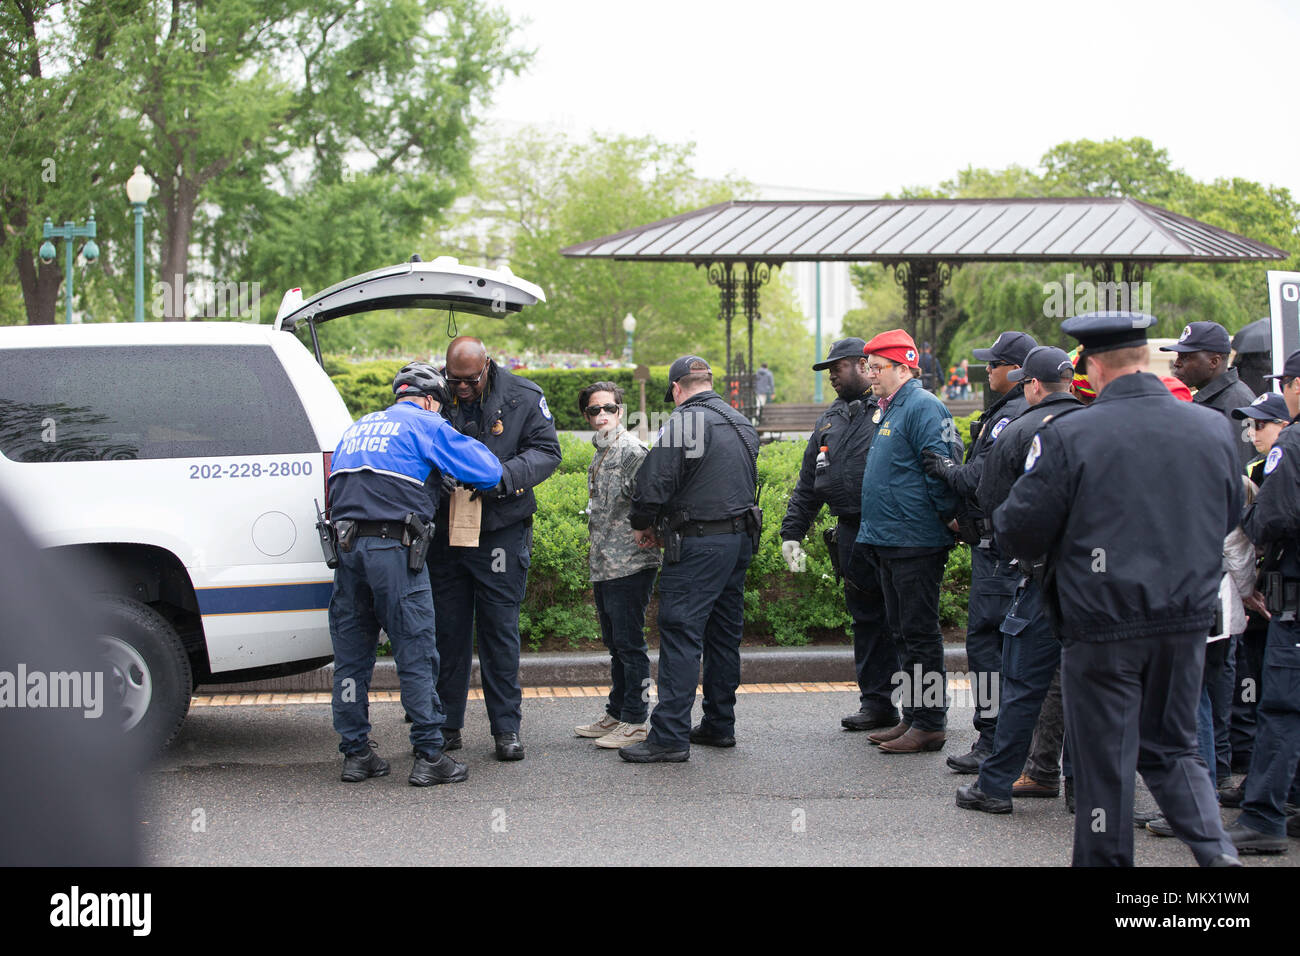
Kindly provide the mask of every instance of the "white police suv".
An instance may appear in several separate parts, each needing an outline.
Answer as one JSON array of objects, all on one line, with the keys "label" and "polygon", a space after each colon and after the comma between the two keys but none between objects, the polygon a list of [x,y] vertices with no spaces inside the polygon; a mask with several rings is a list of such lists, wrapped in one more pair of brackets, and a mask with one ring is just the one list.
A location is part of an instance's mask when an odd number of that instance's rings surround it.
[{"label": "white police suv", "polygon": [[299,289],[287,293],[274,326],[221,322],[130,323],[0,328],[0,491],[40,545],[102,569],[84,585],[101,607],[106,633],[96,635],[125,728],[161,746],[180,728],[195,684],[246,681],[315,669],[332,657],[326,615],[333,582],[317,536],[315,501],[325,507],[330,456],[352,417],[319,363],[292,331],[307,328],[317,355],[315,324],[343,315],[394,307],[447,308],[479,314],[505,314],[542,299],[542,290],[503,271],[476,269],[443,257],[430,263],[413,261],[348,279],[304,301]]}]

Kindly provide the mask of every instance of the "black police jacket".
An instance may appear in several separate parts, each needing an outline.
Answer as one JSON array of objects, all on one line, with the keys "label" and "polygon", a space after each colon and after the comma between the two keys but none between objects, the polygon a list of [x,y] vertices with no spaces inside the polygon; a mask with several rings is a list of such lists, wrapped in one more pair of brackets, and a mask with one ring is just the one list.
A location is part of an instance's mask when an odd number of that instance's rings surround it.
[{"label": "black police jacket", "polygon": [[[828,505],[833,515],[858,518],[861,506],[862,480],[867,452],[877,427],[872,418],[879,405],[869,390],[861,398],[848,402],[839,398],[820,416],[808,441],[795,489],[791,495],[781,527],[781,540],[802,540],[807,533],[823,504]],[[820,475],[816,470],[817,455],[823,444],[828,448],[829,465]]]},{"label": "black police jacket", "polygon": [[633,529],[643,529],[678,513],[691,520],[708,521],[741,516],[755,501],[755,470],[758,448],[757,432],[746,418],[728,406],[710,389],[685,399],[669,417],[635,476],[630,518]]},{"label": "black police jacket", "polygon": [[[455,400],[441,412],[460,432],[477,438],[500,460],[503,469],[502,490],[485,492],[483,499],[482,531],[493,531],[528,518],[536,511],[536,499],[532,489],[551,475],[561,463],[561,453],[554,422],[541,388],[530,380],[515,376],[490,361],[487,386],[479,401],[479,416],[477,426],[465,407]],[[441,504],[438,524],[445,526],[447,504]]]},{"label": "black police jacket", "polygon": [[977,504],[977,492],[985,465],[985,459],[1004,428],[1029,406],[1024,396],[1023,383],[1018,383],[1004,394],[970,425],[971,442],[964,463],[950,471],[947,479],[952,488],[969,503]]},{"label": "black police jacket", "polygon": [[1033,437],[1023,473],[992,517],[999,546],[1026,564],[1047,557],[1045,591],[1063,641],[1100,642],[1164,634],[1208,632],[1218,601],[1224,538],[1239,522],[1244,493],[1235,448],[1235,430],[1221,414],[1174,398],[1158,377],[1137,372],[1109,382],[1091,406],[1060,412]]},{"label": "black police jacket", "polygon": [[1281,555],[1276,568],[1287,578],[1300,579],[1300,427],[1293,424],[1281,431],[1276,442],[1264,460],[1264,477],[1254,502],[1247,510],[1242,522],[1243,530],[1262,552],[1280,545]]},{"label": "black police jacket", "polygon": [[999,436],[986,455],[976,495],[980,510],[986,515],[991,515],[1006,498],[1016,480],[1024,471],[1025,460],[1033,437],[1044,421],[1069,408],[1083,404],[1067,391],[1058,393],[1048,393],[1039,404],[1026,407],[1024,411],[1003,428]]},{"label": "black police jacket", "polygon": [[[1238,371],[1234,368],[1230,368],[1203,388],[1198,390],[1193,399],[1194,403],[1218,411],[1231,421],[1230,414],[1233,409],[1248,406],[1256,397],[1248,385],[1240,381]],[[1237,444],[1236,448],[1243,470],[1257,454],[1252,442],[1247,439],[1243,421],[1239,423],[1233,422],[1237,430]]]}]

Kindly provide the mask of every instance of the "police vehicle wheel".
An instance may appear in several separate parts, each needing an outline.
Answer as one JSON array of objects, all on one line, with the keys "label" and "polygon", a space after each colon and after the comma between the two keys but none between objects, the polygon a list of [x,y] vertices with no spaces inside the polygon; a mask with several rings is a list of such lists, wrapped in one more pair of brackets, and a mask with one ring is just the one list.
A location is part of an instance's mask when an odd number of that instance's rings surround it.
[{"label": "police vehicle wheel", "polygon": [[105,596],[101,598],[102,618],[107,632],[98,636],[99,651],[105,666],[105,716],[116,716],[125,732],[154,749],[162,749],[173,739],[188,711],[192,690],[192,676],[188,658],[181,641],[172,625],[152,608],[140,602],[120,596]]}]

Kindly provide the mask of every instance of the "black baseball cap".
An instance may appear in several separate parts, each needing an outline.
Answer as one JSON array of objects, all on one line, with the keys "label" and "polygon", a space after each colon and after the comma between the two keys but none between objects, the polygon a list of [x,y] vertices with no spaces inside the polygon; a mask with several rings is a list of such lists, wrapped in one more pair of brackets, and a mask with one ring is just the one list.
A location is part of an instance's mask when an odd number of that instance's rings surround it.
[{"label": "black baseball cap", "polygon": [[1000,334],[992,346],[986,349],[973,349],[973,355],[976,360],[983,362],[994,361],[1019,366],[1023,364],[1028,353],[1037,346],[1036,340],[1026,333],[1015,331],[1007,331]]},{"label": "black baseball cap", "polygon": [[1300,377],[1300,350],[1297,350],[1288,355],[1284,363],[1282,372],[1277,374],[1262,376],[1266,379],[1278,379]]},{"label": "black baseball cap", "polygon": [[1031,379],[1036,379],[1041,382],[1053,383],[1073,380],[1074,368],[1068,354],[1064,350],[1050,346],[1038,346],[1030,350],[1020,368],[1010,371],[1007,375],[1007,380],[1013,382]]},{"label": "black baseball cap", "polygon": [[1169,346],[1161,346],[1159,350],[1185,353],[1199,351],[1213,352],[1227,355],[1231,350],[1231,339],[1226,329],[1215,321],[1198,321],[1187,324],[1176,343]]},{"label": "black baseball cap", "polygon": [[688,374],[695,371],[712,371],[707,361],[700,357],[688,354],[675,360],[670,368],[669,377],[669,385],[666,391],[664,401],[672,402],[672,385]]},{"label": "black baseball cap", "polygon": [[834,342],[831,346],[825,361],[815,363],[811,368],[815,371],[825,370],[837,361],[844,358],[860,359],[865,357],[864,348],[866,344],[865,340],[855,337],[848,337]]},{"label": "black baseball cap", "polygon": [[1266,392],[1255,399],[1250,405],[1233,409],[1230,414],[1235,419],[1241,420],[1247,417],[1262,421],[1278,421],[1291,422],[1291,415],[1285,401],[1281,395],[1275,392]]}]

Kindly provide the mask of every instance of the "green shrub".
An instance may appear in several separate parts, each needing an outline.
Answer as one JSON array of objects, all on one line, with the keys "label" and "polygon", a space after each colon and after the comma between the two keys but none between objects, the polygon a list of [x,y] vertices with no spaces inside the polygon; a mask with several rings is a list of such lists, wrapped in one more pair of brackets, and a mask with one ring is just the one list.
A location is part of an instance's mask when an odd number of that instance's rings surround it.
[{"label": "green shrub", "polygon": [[[515,374],[528,378],[540,386],[546,396],[548,406],[555,418],[557,430],[590,430],[590,426],[578,406],[578,399],[582,389],[598,381],[611,381],[623,388],[629,415],[640,408],[639,384],[633,380],[633,368],[588,368],[584,369],[519,369]],[[649,416],[669,414],[673,406],[662,399],[668,384],[668,366],[650,366],[650,379],[646,385],[646,411]]]}]

